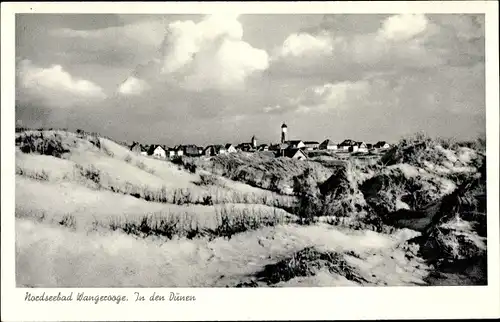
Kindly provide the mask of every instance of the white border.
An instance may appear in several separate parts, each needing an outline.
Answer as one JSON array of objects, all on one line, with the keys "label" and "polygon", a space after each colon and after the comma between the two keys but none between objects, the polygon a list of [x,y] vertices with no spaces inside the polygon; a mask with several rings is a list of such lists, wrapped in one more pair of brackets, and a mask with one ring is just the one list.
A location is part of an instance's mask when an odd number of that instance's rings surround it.
[{"label": "white border", "polygon": [[[1,312],[3,321],[94,320],[246,320],[264,319],[268,320],[301,319],[406,319],[429,318],[487,318],[500,317],[499,258],[499,156],[499,116],[498,3],[494,1],[390,2],[323,2],[301,3],[297,2],[209,3],[54,3],[1,3],[1,78],[2,82],[1,93],[1,214],[2,302]],[[168,294],[170,290],[197,295],[196,303],[164,303],[124,304],[104,303],[100,304],[62,303],[24,303],[25,289],[15,289],[14,252],[15,233],[14,224],[14,128],[15,70],[14,13],[206,13],[221,11],[243,13],[442,13],[486,13],[486,87],[488,199],[488,259],[489,285],[485,287],[355,287],[264,289],[139,289],[143,292]],[[120,293],[131,297],[136,289],[125,288],[104,289],[71,289],[88,293]],[[57,292],[65,289],[36,289]]]}]

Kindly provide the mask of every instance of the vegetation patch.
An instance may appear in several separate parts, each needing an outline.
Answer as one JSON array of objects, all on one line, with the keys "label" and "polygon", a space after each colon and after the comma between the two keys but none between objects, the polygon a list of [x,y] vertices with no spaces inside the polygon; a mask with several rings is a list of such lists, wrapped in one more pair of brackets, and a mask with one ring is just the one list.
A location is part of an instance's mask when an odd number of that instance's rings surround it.
[{"label": "vegetation patch", "polygon": [[366,201],[380,216],[386,216],[400,209],[416,210],[422,208],[430,203],[435,201],[452,192],[455,188],[455,184],[450,180],[441,177],[435,176],[409,165],[398,165],[385,168],[376,175],[364,182],[360,187]]},{"label": "vegetation patch", "polygon": [[98,221],[93,226],[102,226],[114,231],[118,230],[128,234],[144,238],[152,236],[158,236],[173,239],[174,237],[191,239],[196,238],[207,238],[210,240],[221,237],[229,239],[236,234],[265,227],[294,222],[294,218],[278,214],[275,209],[271,212],[245,208],[241,209],[226,207],[216,208],[216,215],[214,219],[215,224],[212,226],[205,226],[199,223],[195,214],[187,212],[180,214],[167,214],[161,213],[151,214],[147,214],[138,218],[131,219],[127,218],[112,218],[104,224]]},{"label": "vegetation patch", "polygon": [[224,207],[217,211],[217,226],[213,229],[209,229],[205,231],[212,237],[210,238],[223,237],[229,239],[236,234],[251,230],[256,230],[261,228],[294,222],[293,218],[285,217],[277,213],[275,208],[272,213],[260,214],[256,215],[254,210],[244,208],[243,210],[235,212],[235,208],[231,209]]},{"label": "vegetation patch", "polygon": [[202,186],[218,186],[223,187],[224,185],[219,178],[215,175],[208,173],[201,173],[200,176],[200,181],[196,183]]},{"label": "vegetation patch", "polygon": [[35,171],[31,171],[18,166],[16,166],[16,173],[17,175],[21,175],[29,178],[41,181],[48,181],[49,179],[49,174],[45,170]]},{"label": "vegetation patch", "polygon": [[327,251],[321,251],[314,247],[307,247],[278,262],[274,264],[266,265],[263,271],[259,272],[256,276],[259,281],[265,282],[269,285],[276,284],[280,282],[287,281],[297,277],[302,277],[315,275],[320,269],[326,269],[331,273],[343,276],[349,280],[362,284],[369,282],[356,272],[356,268],[349,264],[345,259],[346,254]]},{"label": "vegetation patch", "polygon": [[95,184],[98,188],[102,187],[101,181],[102,177],[101,172],[98,168],[91,164],[85,167],[79,164],[75,164],[75,167],[74,165],[76,171],[79,175]]},{"label": "vegetation patch", "polygon": [[478,257],[486,256],[487,219],[486,214],[486,182],[482,180],[475,180],[470,182],[462,184],[451,194],[443,198],[439,206],[437,213],[434,217],[432,223],[428,225],[422,236],[416,238],[412,241],[420,244],[420,253],[430,262],[438,266],[442,263],[464,260],[468,260]]},{"label": "vegetation patch", "polygon": [[68,215],[64,215],[62,219],[59,222],[59,224],[68,228],[75,230],[76,228],[76,220],[74,216],[72,215],[66,214]]},{"label": "vegetation patch", "polygon": [[23,153],[37,153],[45,155],[49,155],[57,157],[61,157],[65,153],[70,152],[69,146],[63,143],[64,139],[62,133],[52,132],[27,131],[27,132],[16,133],[16,144]]},{"label": "vegetation patch", "polygon": [[309,168],[317,181],[325,181],[331,174],[331,170],[318,163],[287,158],[276,158],[265,153],[260,153],[235,153],[223,154],[208,158],[200,158],[184,157],[181,161],[185,168],[193,167],[193,165],[217,175],[223,176],[232,180],[243,182],[252,186],[280,193],[289,193],[287,190],[293,186],[293,177],[299,175]]}]

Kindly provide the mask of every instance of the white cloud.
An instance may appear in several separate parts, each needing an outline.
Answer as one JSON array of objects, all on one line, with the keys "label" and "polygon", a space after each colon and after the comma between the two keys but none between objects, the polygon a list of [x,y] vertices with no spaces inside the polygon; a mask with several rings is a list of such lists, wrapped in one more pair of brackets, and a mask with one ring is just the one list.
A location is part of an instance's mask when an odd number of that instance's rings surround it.
[{"label": "white cloud", "polygon": [[129,69],[134,67],[142,62],[149,60],[151,57],[157,54],[165,36],[166,24],[162,19],[155,18],[151,20],[138,22],[121,26],[114,26],[105,28],[89,30],[79,30],[68,28],[61,28],[53,29],[48,32],[48,44],[41,44],[40,48],[52,53],[54,48],[58,48],[58,55],[62,55],[61,59],[70,64],[79,64],[83,62],[87,64],[98,64],[106,67],[110,66],[123,67]]},{"label": "white cloud", "polygon": [[279,104],[277,104],[273,106],[268,106],[264,107],[264,112],[269,113],[274,113],[279,112],[284,110],[283,106]]},{"label": "white cloud", "polygon": [[118,91],[119,93],[125,95],[138,95],[150,89],[150,88],[149,84],[145,81],[141,79],[137,78],[133,76],[130,76],[119,86]]},{"label": "white cloud", "polygon": [[38,67],[28,60],[24,60],[19,63],[18,74],[21,87],[32,94],[42,96],[46,98],[52,98],[56,100],[63,97],[71,101],[83,98],[90,99],[104,99],[106,96],[101,87],[87,80],[75,78],[66,71],[59,65],[53,65],[47,68]]},{"label": "white cloud", "polygon": [[106,28],[91,30],[78,30],[67,28],[60,28],[51,30],[49,34],[55,37],[62,38],[70,38],[82,40],[92,40],[94,46],[112,46],[122,48],[130,48],[139,44],[142,46],[153,46],[157,47],[162,42],[165,30],[165,24],[160,20],[154,20],[150,21],[141,22],[120,26],[115,26]]},{"label": "white cloud", "polygon": [[345,108],[350,108],[349,104],[351,100],[354,101],[361,99],[370,91],[370,84],[366,81],[351,82],[345,81],[346,82],[333,83],[328,83],[318,86],[313,86],[305,89],[298,98],[294,100],[292,104],[296,105],[299,112],[318,111],[324,111],[332,109]]},{"label": "white cloud", "polygon": [[267,69],[268,65],[268,57],[266,52],[262,50],[256,49],[247,43],[238,40],[224,39],[219,43],[215,43],[214,46],[207,46],[204,50],[199,52],[196,58],[193,62],[190,70],[186,75],[183,82],[183,86],[191,90],[215,89],[222,90],[227,90],[235,88],[241,88],[246,78],[254,72]]},{"label": "white cloud", "polygon": [[160,58],[154,57],[150,62],[156,67],[141,72],[139,76],[144,79],[150,80],[162,78],[183,88],[194,91],[201,91],[209,89],[226,90],[241,88],[244,84],[246,79],[255,72],[262,71],[268,68],[269,58],[265,50],[258,49],[243,41],[243,28],[235,14],[218,14],[209,16],[197,23],[193,21],[177,21],[169,24],[162,47]]},{"label": "white cloud", "polygon": [[290,34],[286,39],[275,51],[271,68],[273,74],[284,76],[321,77],[325,81],[338,81],[362,79],[367,72],[389,72],[394,69],[435,67],[446,62],[442,52],[429,45],[429,37],[436,37],[439,33],[439,28],[427,19],[426,15],[393,15],[381,21],[381,26],[367,33],[352,34],[348,36],[340,34],[334,30],[324,29],[311,33]]},{"label": "white cloud", "polygon": [[389,17],[382,23],[382,27],[379,29],[378,33],[382,38],[393,41],[404,41],[410,39],[419,34],[425,31],[428,25],[428,21],[425,15],[419,14],[402,14],[400,15],[396,15]]},{"label": "white cloud", "polygon": [[219,37],[226,37],[230,39],[241,40],[243,33],[241,24],[236,20],[234,16],[214,15],[208,17],[200,22],[196,23],[192,21],[178,21],[168,24],[167,33],[164,44],[164,53],[162,71],[164,73],[170,73],[176,71],[192,61],[194,57],[193,56],[209,45]]},{"label": "white cloud", "polygon": [[348,110],[357,106],[361,102],[366,99],[372,90],[371,81],[365,80],[351,82],[347,81],[332,83],[326,83],[318,85],[307,86],[290,99],[290,93],[280,93],[281,99],[280,103],[272,105],[268,105],[262,109],[264,112],[270,114],[277,114],[286,113],[292,111],[303,112],[314,112],[321,113],[333,110]]},{"label": "white cloud", "polygon": [[327,55],[331,55],[333,48],[332,37],[326,33],[318,35],[312,35],[308,33],[299,33],[295,34],[292,34],[286,38],[280,50],[280,56],[291,56],[295,57],[302,56]]}]

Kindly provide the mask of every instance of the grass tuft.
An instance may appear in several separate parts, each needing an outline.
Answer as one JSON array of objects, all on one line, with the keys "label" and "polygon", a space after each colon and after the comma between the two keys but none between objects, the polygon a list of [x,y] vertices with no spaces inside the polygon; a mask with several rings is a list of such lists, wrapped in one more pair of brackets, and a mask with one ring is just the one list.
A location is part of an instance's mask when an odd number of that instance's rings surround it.
[{"label": "grass tuft", "polygon": [[257,277],[259,281],[265,282],[270,285],[290,280],[296,277],[302,277],[315,275],[320,269],[326,269],[331,273],[343,276],[349,280],[356,282],[360,284],[369,282],[358,274],[355,268],[346,261],[343,254],[329,251],[321,251],[313,247],[307,247],[278,262],[278,263],[267,265],[264,270],[258,273]]}]

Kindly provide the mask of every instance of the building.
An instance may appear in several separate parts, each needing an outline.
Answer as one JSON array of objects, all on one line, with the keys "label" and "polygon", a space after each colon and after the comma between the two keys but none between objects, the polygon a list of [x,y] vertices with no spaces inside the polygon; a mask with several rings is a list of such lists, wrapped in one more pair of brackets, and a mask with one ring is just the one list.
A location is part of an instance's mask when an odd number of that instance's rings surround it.
[{"label": "building", "polygon": [[130,146],[130,150],[135,153],[144,155],[145,153],[147,156],[147,150],[144,146],[137,142],[132,142],[134,143]]},{"label": "building", "polygon": [[298,149],[305,148],[305,145],[303,141],[301,140],[292,140],[290,141],[285,141],[284,143],[288,145],[289,148],[296,148]]},{"label": "building", "polygon": [[283,156],[290,158],[301,160],[303,160],[307,159],[307,157],[303,151],[303,150],[296,148],[289,148],[284,150]]},{"label": "building", "polygon": [[368,152],[368,148],[366,143],[364,142],[357,142],[357,152],[361,152],[364,153]]},{"label": "building", "polygon": [[271,151],[277,151],[281,150],[281,146],[285,146],[284,147],[283,149],[287,147],[287,145],[283,143],[281,144],[273,144],[269,145],[268,150]]},{"label": "building", "polygon": [[261,144],[257,149],[257,151],[269,151],[269,145],[265,144]]},{"label": "building", "polygon": [[175,156],[179,157],[184,155],[184,151],[182,146],[178,145],[173,148],[173,150],[175,154]]},{"label": "building", "polygon": [[227,152],[228,153],[232,153],[237,152],[236,148],[233,146],[234,145],[229,143],[225,145],[225,149]]},{"label": "building", "polygon": [[319,142],[313,141],[304,141],[304,149],[308,151],[317,150],[319,147]]},{"label": "building", "polygon": [[238,151],[239,150],[245,152],[250,152],[254,151],[253,147],[251,143],[242,143],[237,146]]},{"label": "building", "polygon": [[200,154],[199,150],[197,146],[192,144],[188,144],[190,145],[184,145],[180,146],[180,149],[182,149],[184,155],[189,156],[199,156]]},{"label": "building", "polygon": [[255,136],[256,135],[252,136],[250,143],[244,142],[245,143],[241,143],[235,148],[238,150],[245,152],[255,152],[257,149],[257,141]]},{"label": "building", "polygon": [[149,147],[147,154],[156,158],[160,158],[165,159],[167,155],[167,152],[165,148],[160,145],[156,144],[154,144]]},{"label": "building", "polygon": [[355,141],[350,139],[346,139],[341,143],[339,144],[338,149],[345,152],[356,152],[358,148],[358,142]]},{"label": "building", "polygon": [[257,141],[255,136],[256,135],[252,136],[251,141],[252,148],[255,150],[257,149]]},{"label": "building", "polygon": [[377,142],[374,146],[374,148],[379,149],[386,149],[390,148],[390,145],[385,141],[381,141]]},{"label": "building", "polygon": [[321,150],[332,150],[334,151],[338,149],[338,145],[334,143],[329,139],[327,139],[321,143],[318,148]]},{"label": "building", "polygon": [[286,141],[287,130],[287,126],[284,122],[281,127],[281,143],[285,143]]},{"label": "building", "polygon": [[204,150],[202,154],[206,156],[213,156],[221,154],[226,154],[227,152],[224,146],[220,145],[208,145]]}]

